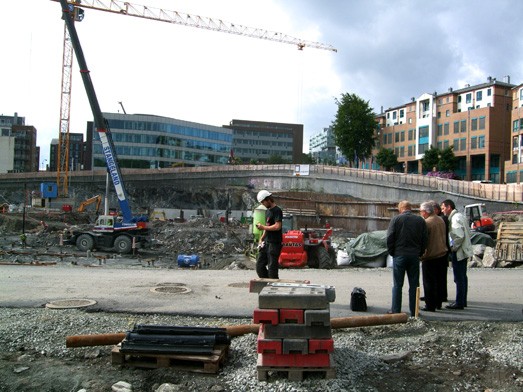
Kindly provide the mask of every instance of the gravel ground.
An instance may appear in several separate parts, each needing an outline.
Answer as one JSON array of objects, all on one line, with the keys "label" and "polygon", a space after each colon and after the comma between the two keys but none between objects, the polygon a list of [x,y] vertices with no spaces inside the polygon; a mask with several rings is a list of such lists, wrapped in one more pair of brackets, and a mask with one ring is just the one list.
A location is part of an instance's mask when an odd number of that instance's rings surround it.
[{"label": "gravel ground", "polygon": [[0,391],[84,391],[88,392],[117,390],[115,384],[120,381],[130,384],[133,391],[371,391],[523,391],[523,334],[521,323],[471,322],[429,322],[419,319],[411,319],[405,324],[333,330],[335,349],[333,359],[336,369],[336,379],[325,380],[320,374],[312,374],[301,381],[288,381],[285,372],[271,373],[268,382],[258,382],[256,368],[256,336],[251,334],[233,338],[228,359],[218,375],[207,375],[164,369],[138,369],[111,364],[111,346],[104,346],[69,349],[65,347],[65,336],[82,334],[111,333],[132,329],[135,323],[147,324],[197,326],[219,326],[252,323],[251,319],[233,319],[91,312],[76,309],[58,310],[44,308],[16,309],[0,308]]}]

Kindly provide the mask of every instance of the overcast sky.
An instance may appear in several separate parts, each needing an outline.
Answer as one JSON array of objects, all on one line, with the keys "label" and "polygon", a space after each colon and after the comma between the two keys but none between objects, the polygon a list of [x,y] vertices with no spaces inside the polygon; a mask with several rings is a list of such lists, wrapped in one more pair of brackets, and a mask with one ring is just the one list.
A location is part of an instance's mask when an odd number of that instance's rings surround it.
[{"label": "overcast sky", "polygon": [[[101,108],[106,112],[122,112],[118,102],[122,101],[128,113],[153,114],[217,126],[227,124],[233,119],[298,123],[304,123],[306,153],[310,136],[331,125],[337,109],[335,101],[343,93],[354,93],[368,101],[375,111],[401,105],[424,93],[440,92],[484,82],[489,75],[503,81],[508,74],[513,85],[523,83],[523,37],[521,30],[522,0],[440,0],[436,1],[360,0],[137,0],[131,2],[227,21],[246,26],[284,33],[298,38],[333,45],[338,52],[310,48],[300,51],[290,45],[90,10],[86,10],[84,22],[77,23],[77,29]],[[17,113],[37,128],[42,161],[48,159],[50,142],[59,132],[63,36],[60,4],[49,0],[0,0],[0,20],[1,54],[0,69],[0,113],[6,115]],[[92,116],[75,60],[73,72],[70,132],[83,132]]]}]

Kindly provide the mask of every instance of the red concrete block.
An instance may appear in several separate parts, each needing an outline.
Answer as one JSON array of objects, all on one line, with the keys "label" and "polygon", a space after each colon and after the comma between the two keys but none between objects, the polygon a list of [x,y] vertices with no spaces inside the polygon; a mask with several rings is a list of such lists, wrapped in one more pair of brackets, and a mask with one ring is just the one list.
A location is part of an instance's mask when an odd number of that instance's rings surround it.
[{"label": "red concrete block", "polygon": [[282,354],[282,339],[266,339],[264,335],[264,324],[261,324],[259,330],[257,341],[257,353],[262,354]]},{"label": "red concrete block", "polygon": [[330,339],[309,339],[309,353],[330,353],[334,351],[334,343],[332,338]]},{"label": "red concrete block", "polygon": [[291,324],[303,324],[304,322],[304,310],[302,309],[280,309],[279,314],[279,323],[283,324],[287,323]]},{"label": "red concrete block", "polygon": [[279,313],[278,309],[260,309],[258,308],[254,310],[253,317],[253,324],[266,324],[277,325],[279,322]]},{"label": "red concrete block", "polygon": [[331,360],[330,358],[330,354],[326,353],[319,353],[317,354],[284,354],[280,355],[274,354],[258,354],[258,364],[261,366],[284,367],[330,367]]}]

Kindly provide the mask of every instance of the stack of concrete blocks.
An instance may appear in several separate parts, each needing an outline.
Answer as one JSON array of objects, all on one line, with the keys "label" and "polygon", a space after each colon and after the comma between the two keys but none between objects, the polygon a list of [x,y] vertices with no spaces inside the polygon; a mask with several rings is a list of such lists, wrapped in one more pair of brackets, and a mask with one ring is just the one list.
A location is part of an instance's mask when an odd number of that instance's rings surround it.
[{"label": "stack of concrete blocks", "polygon": [[254,312],[254,323],[261,323],[257,343],[258,361],[257,366],[258,380],[266,380],[270,371],[287,371],[289,380],[302,380],[305,373],[320,372],[327,378],[334,378],[335,374],[332,358],[334,347],[330,322],[330,308],[329,303],[335,301],[335,289],[331,286],[325,286],[305,284],[284,284],[272,283],[260,290],[258,307]]}]

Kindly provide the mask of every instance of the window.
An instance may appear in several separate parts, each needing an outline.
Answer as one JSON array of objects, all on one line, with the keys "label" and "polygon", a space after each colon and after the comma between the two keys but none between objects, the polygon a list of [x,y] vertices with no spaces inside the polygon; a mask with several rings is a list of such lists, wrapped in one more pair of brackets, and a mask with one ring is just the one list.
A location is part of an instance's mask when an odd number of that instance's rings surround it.
[{"label": "window", "polygon": [[447,140],[446,139],[443,143],[443,149],[445,149],[449,147],[449,141]]},{"label": "window", "polygon": [[453,145],[454,151],[459,151],[459,139],[454,139],[453,141]]},{"label": "window", "polygon": [[482,91],[477,91],[476,94],[476,101],[481,101],[482,99]]},{"label": "window", "polygon": [[427,126],[423,126],[419,128],[419,138],[428,138],[429,132],[429,127]]},{"label": "window", "polygon": [[405,148],[406,147],[402,146],[400,148],[400,153],[399,157],[402,158],[404,157],[405,152]]},{"label": "window", "polygon": [[395,134],[395,142],[398,143],[400,139],[400,134],[401,133],[397,132]]},{"label": "window", "polygon": [[394,121],[397,117],[397,112],[395,112],[397,111],[393,112],[393,119]]},{"label": "window", "polygon": [[438,111],[437,114],[437,118],[441,118],[441,112]]},{"label": "window", "polygon": [[459,132],[459,121],[455,121],[454,124],[454,134],[460,133]]},{"label": "window", "polygon": [[442,150],[443,146],[443,144],[440,140],[437,144],[437,148],[440,150]]},{"label": "window", "polygon": [[386,118],[389,119],[390,117],[390,113],[389,112],[386,114]]},{"label": "window", "polygon": [[479,118],[478,129],[480,130],[484,130],[485,128],[485,116],[483,116]]},{"label": "window", "polygon": [[479,136],[478,139],[478,148],[482,149],[485,148],[485,136]]},{"label": "window", "polygon": [[449,133],[449,123],[445,123],[444,126],[444,135],[448,135]]},{"label": "window", "polygon": [[471,93],[467,93],[469,94],[466,94],[466,101],[467,105],[469,103],[471,103],[471,98],[472,94]]},{"label": "window", "polygon": [[447,109],[446,112],[446,117],[449,117],[450,115],[450,110]]},{"label": "window", "polygon": [[466,132],[466,120],[461,120],[460,129],[460,130],[462,133]]},{"label": "window", "polygon": [[462,99],[462,97],[460,96],[458,96],[458,103],[461,103]]},{"label": "window", "polygon": [[442,136],[442,131],[443,127],[442,124],[438,124],[437,133],[438,138],[440,136]]},{"label": "window", "polygon": [[405,141],[405,131],[401,131],[400,136],[400,141],[403,142]]},{"label": "window", "polygon": [[514,137],[513,138],[513,143],[512,147],[513,149],[517,149],[519,146],[519,138],[520,137],[516,136]]},{"label": "window", "polygon": [[477,118],[472,118],[471,121],[471,129],[472,131],[476,131],[477,130],[478,122]]},{"label": "window", "polygon": [[460,141],[460,147],[461,151],[465,151],[466,149],[466,138],[461,138]]},{"label": "window", "polygon": [[513,132],[517,132],[519,127],[519,121],[517,118],[515,121],[514,119],[513,126]]},{"label": "window", "polygon": [[400,118],[403,118],[404,116],[404,109],[401,109],[400,112]]},{"label": "window", "polygon": [[492,92],[491,93],[491,89],[490,87],[487,91],[487,96],[491,96]]},{"label": "window", "polygon": [[477,147],[477,137],[475,136],[474,135],[471,139],[471,149],[476,149]]},{"label": "window", "polygon": [[415,130],[413,129],[409,129],[408,132],[408,138],[409,142],[410,140],[414,140]]}]

